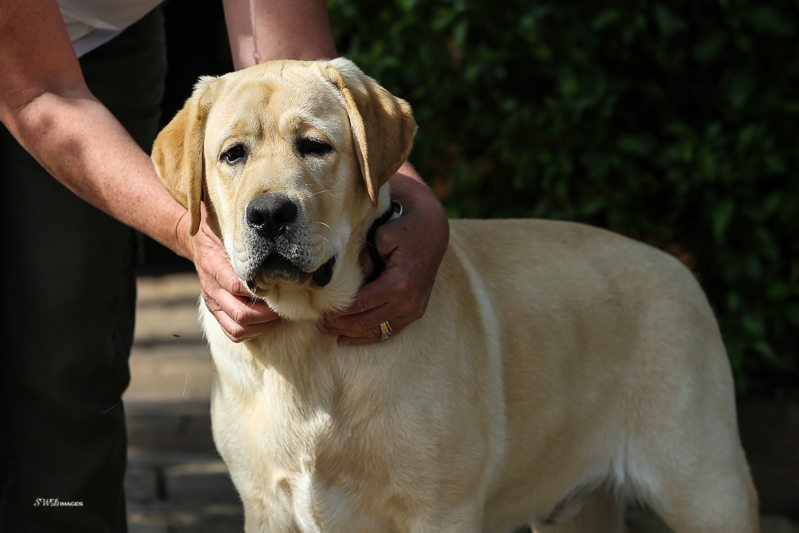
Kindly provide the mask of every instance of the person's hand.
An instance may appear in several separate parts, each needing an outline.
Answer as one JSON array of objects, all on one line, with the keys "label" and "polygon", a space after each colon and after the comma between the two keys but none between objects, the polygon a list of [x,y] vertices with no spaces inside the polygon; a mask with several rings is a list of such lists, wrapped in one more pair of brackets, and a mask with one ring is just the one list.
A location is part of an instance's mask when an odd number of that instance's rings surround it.
[{"label": "person's hand", "polygon": [[[403,215],[383,225],[376,231],[376,245],[387,266],[376,281],[362,286],[351,306],[336,316],[327,317],[322,324],[328,333],[339,335],[338,345],[359,344],[377,341],[380,335],[380,324],[389,321],[394,336],[412,322],[420,318],[425,312],[437,272],[447,248],[449,236],[449,226],[443,207],[434,194],[418,177],[407,162],[390,181],[393,199],[403,205]],[[371,272],[372,266],[368,253],[361,253],[362,268],[367,275]]]},{"label": "person's hand", "polygon": [[[188,246],[190,257],[194,262],[198,273],[203,298],[207,307],[215,316],[226,335],[234,342],[239,342],[256,337],[274,328],[281,320],[278,314],[271,309],[265,301],[252,299],[247,289],[235,274],[224,250],[222,242],[207,223],[207,215],[203,204],[201,223],[197,234],[191,238]],[[188,236],[187,224],[188,216],[179,224]]]}]

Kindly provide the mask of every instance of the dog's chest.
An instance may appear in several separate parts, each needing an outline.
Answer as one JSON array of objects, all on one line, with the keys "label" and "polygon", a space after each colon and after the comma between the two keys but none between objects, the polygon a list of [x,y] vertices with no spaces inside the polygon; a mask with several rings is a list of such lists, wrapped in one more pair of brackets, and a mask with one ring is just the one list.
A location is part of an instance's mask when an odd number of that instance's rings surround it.
[{"label": "dog's chest", "polygon": [[308,470],[285,477],[283,483],[276,487],[278,493],[272,495],[273,502],[280,501],[294,526],[304,533],[322,533],[332,531],[347,531],[355,533],[362,531],[386,530],[377,520],[365,513],[356,496],[336,485],[329,485],[321,481],[313,472]]},{"label": "dog's chest", "polygon": [[243,394],[241,390],[234,392],[232,375],[241,375],[245,370],[231,368],[239,363],[229,360],[217,362],[217,380],[212,401],[215,441],[250,514],[271,513],[262,519],[267,523],[274,523],[278,507],[283,526],[275,525],[269,531],[298,530],[303,532],[346,531],[392,531],[391,518],[375,516],[370,510],[384,508],[376,503],[387,499],[385,484],[386,457],[370,444],[370,423],[355,427],[358,417],[340,410],[340,394],[336,392],[337,385],[328,379],[315,380],[300,387],[306,391],[313,391],[310,396],[299,395],[297,383],[289,383],[281,373],[267,370],[259,378],[260,384]]}]

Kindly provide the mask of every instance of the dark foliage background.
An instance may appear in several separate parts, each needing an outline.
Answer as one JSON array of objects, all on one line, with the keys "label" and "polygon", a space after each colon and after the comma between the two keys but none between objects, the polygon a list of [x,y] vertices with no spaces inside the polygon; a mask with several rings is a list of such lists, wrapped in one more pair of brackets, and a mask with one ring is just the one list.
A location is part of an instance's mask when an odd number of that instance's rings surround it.
[{"label": "dark foliage background", "polygon": [[799,144],[799,4],[794,0],[621,0],[613,2],[530,0],[329,0],[328,7],[339,53],[353,60],[388,89],[411,102],[420,128],[411,160],[437,191],[452,217],[537,217],[583,221],[624,233],[673,253],[695,271],[717,314],[740,391],[796,390],[799,379]]}]

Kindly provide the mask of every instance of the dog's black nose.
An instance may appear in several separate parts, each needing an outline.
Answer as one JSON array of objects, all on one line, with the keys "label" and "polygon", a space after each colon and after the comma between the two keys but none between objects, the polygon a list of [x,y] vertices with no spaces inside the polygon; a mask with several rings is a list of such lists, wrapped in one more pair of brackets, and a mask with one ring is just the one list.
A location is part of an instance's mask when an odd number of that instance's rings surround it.
[{"label": "dog's black nose", "polygon": [[283,234],[287,229],[297,218],[298,209],[293,200],[283,194],[273,193],[266,193],[258,196],[251,201],[246,210],[246,218],[248,226],[267,239],[273,239]]}]

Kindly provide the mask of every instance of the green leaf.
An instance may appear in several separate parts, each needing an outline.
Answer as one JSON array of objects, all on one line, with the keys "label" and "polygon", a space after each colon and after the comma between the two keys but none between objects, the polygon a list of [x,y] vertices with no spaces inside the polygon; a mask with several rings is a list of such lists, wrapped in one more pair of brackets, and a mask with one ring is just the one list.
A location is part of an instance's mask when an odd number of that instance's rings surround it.
[{"label": "green leaf", "polygon": [[462,47],[466,43],[466,39],[468,31],[468,19],[463,19],[457,23],[453,31],[453,38],[456,44]]},{"label": "green leaf", "polygon": [[783,194],[782,191],[775,191],[769,195],[764,204],[764,209],[768,215],[772,215],[777,212],[780,206]]},{"label": "green leaf", "polygon": [[746,66],[734,70],[731,74],[727,90],[728,97],[733,106],[739,108],[745,104],[755,90],[757,83],[756,75],[754,69],[750,66]]},{"label": "green leaf", "polygon": [[417,0],[398,0],[398,3],[403,10],[409,12],[413,10],[417,3]]},{"label": "green leaf", "polygon": [[606,203],[604,198],[600,197],[595,197],[581,205],[579,210],[582,216],[587,217],[591,216],[598,212],[604,207]]},{"label": "green leaf", "polygon": [[766,155],[765,160],[766,168],[771,172],[775,174],[781,174],[787,172],[787,166],[784,159],[779,155],[774,153]]},{"label": "green leaf", "polygon": [[799,326],[799,305],[788,305],[785,309],[785,316],[789,323]]},{"label": "green leaf", "polygon": [[740,309],[741,305],[741,297],[739,293],[733,290],[728,293],[727,298],[727,302],[728,310],[732,312],[736,312]]},{"label": "green leaf", "polygon": [[721,242],[723,240],[724,234],[730,222],[735,211],[735,205],[732,199],[727,198],[716,204],[712,215],[713,231],[717,242]]},{"label": "green leaf", "polygon": [[579,86],[577,77],[573,69],[568,67],[564,67],[559,70],[559,74],[557,79],[559,91],[564,95],[573,95],[579,92]]},{"label": "green leaf", "polygon": [[741,317],[741,325],[745,331],[751,335],[758,337],[762,337],[765,332],[765,326],[762,317],[749,314]]},{"label": "green leaf", "polygon": [[783,300],[787,298],[790,294],[791,290],[790,286],[786,283],[780,281],[776,281],[769,284],[766,293],[768,300]]},{"label": "green leaf", "polygon": [[684,30],[687,26],[685,22],[674,14],[661,4],[655,4],[655,19],[663,35],[667,37]]},{"label": "green leaf", "polygon": [[758,340],[753,343],[752,347],[759,353],[767,360],[772,363],[777,364],[781,362],[779,357],[770,345],[766,342],[762,340]]},{"label": "green leaf", "polygon": [[742,149],[748,148],[756,141],[763,137],[763,127],[759,124],[751,123],[743,127],[739,132],[738,141]]},{"label": "green leaf", "polygon": [[717,31],[702,39],[695,47],[693,52],[693,56],[697,61],[704,62],[709,62],[714,60],[723,49],[727,41],[726,35],[722,31]]},{"label": "green leaf", "polygon": [[705,132],[705,136],[708,140],[719,138],[722,131],[722,123],[716,121],[709,124]]},{"label": "green leaf", "polygon": [[693,131],[686,123],[675,121],[671,121],[664,129],[664,133],[672,136],[679,137],[690,137],[694,135]]},{"label": "green leaf", "polygon": [[788,113],[799,114],[799,101],[793,101],[787,100],[782,103],[782,109]]},{"label": "green leaf", "polygon": [[717,170],[716,160],[713,153],[706,146],[702,146],[697,153],[698,170],[700,170],[704,181],[711,181],[716,178]]},{"label": "green leaf", "polygon": [[618,144],[619,150],[625,153],[642,157],[646,157],[651,154],[655,144],[654,140],[650,137],[642,135],[624,135],[619,138]]},{"label": "green leaf", "polygon": [[596,30],[598,30],[613,24],[618,21],[622,18],[622,11],[617,9],[611,9],[602,11],[592,22],[592,27]]},{"label": "green leaf", "polygon": [[749,21],[753,27],[758,31],[775,35],[786,37],[794,35],[794,26],[790,17],[780,13],[771,6],[761,5],[752,10],[749,17]]}]

